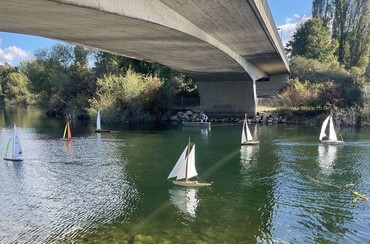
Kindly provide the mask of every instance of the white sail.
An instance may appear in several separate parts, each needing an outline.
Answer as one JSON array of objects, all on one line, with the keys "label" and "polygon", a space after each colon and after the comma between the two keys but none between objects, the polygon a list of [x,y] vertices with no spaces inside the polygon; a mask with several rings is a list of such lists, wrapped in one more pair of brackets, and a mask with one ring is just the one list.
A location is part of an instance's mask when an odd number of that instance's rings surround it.
[{"label": "white sail", "polygon": [[186,161],[186,155],[188,146],[186,146],[184,150],[178,160],[168,177],[167,179],[173,178],[178,176],[183,166],[185,165]]},{"label": "white sail", "polygon": [[326,136],[326,135],[325,131],[329,120],[331,116],[330,114],[324,121],[322,125],[320,134],[319,139],[319,140],[323,140],[321,139]]},{"label": "white sail", "polygon": [[329,125],[329,140],[336,141],[337,141],[337,138],[336,133],[334,127],[332,116],[330,116]]},{"label": "white sail", "polygon": [[253,140],[249,127],[247,123],[248,122],[245,123],[246,129],[246,133],[247,131],[246,135],[247,141],[249,141]]},{"label": "white sail", "polygon": [[[195,167],[195,144],[193,144],[188,158],[187,167],[186,173],[188,174],[183,178],[188,179],[197,176],[198,174]],[[177,179],[182,179],[178,177]]]},{"label": "white sail", "polygon": [[246,125],[246,121],[245,119],[243,123],[243,127],[242,134],[241,143],[243,143],[247,140],[246,137],[246,130],[245,132],[246,128],[245,130]]},{"label": "white sail", "polygon": [[100,110],[98,110],[97,118],[96,127],[97,130],[101,130],[100,114]]},{"label": "white sail", "polygon": [[252,141],[253,139],[252,134],[251,134],[246,118],[243,123],[243,129],[242,134],[241,143],[243,143],[247,141]]},{"label": "white sail", "polygon": [[186,147],[177,162],[170,174],[169,173],[168,179],[171,178],[176,177],[177,180],[184,179],[188,179],[192,177],[197,176],[197,172],[195,166],[195,147],[194,143],[191,147],[189,155],[187,157],[188,146]]},{"label": "white sail", "polygon": [[18,136],[16,125],[14,124],[13,134],[12,157],[15,158],[21,158],[22,156],[22,149],[19,137]]}]

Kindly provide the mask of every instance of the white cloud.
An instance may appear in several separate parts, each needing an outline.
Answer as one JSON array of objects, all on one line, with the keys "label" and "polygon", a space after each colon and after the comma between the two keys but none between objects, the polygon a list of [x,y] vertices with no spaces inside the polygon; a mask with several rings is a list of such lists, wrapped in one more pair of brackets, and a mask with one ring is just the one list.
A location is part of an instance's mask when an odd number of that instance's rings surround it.
[{"label": "white cloud", "polygon": [[293,17],[290,17],[286,18],[286,23],[283,25],[277,26],[278,31],[281,39],[284,46],[290,41],[294,33],[299,26],[306,21],[312,17],[308,16],[305,16],[307,15],[301,16],[297,14],[294,14]]},{"label": "white cloud", "polygon": [[21,49],[15,46],[11,46],[7,48],[3,49],[1,47],[1,38],[0,41],[0,64],[3,64],[8,63],[13,65],[17,64],[22,61],[31,59],[32,57],[32,53],[28,51],[24,50]]}]

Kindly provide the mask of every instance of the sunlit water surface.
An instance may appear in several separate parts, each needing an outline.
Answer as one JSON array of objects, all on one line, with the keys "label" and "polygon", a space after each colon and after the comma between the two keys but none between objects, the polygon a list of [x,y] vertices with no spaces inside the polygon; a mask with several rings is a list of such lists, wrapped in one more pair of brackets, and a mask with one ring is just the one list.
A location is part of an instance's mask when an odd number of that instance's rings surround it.
[{"label": "sunlit water surface", "polygon": [[[94,123],[72,122],[72,143],[60,141],[65,125],[64,119],[48,119],[39,110],[30,108],[0,108],[0,155],[5,155],[6,143],[11,136],[13,121],[17,124],[25,160],[19,163],[2,161],[0,165],[0,243],[57,242],[96,243],[270,243],[368,243],[370,239],[370,205],[361,200],[353,202],[354,195],[340,187],[353,182],[354,189],[360,193],[370,196],[370,129],[339,128],[346,144],[339,146],[322,145],[318,142],[319,126],[285,125],[258,125],[259,146],[240,146],[241,125],[212,125],[211,130],[170,125],[102,126],[114,130],[110,133],[98,134],[94,132]],[[186,188],[174,186],[167,177],[187,143],[189,136],[196,145],[196,164],[200,178],[213,183],[211,187],[201,188]]]}]

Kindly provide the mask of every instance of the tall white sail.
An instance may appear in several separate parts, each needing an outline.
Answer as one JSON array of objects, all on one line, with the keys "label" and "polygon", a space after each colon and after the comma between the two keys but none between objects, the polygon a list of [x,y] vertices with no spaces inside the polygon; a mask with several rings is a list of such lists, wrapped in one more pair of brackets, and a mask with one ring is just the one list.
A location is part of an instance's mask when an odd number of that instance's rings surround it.
[{"label": "tall white sail", "polygon": [[245,127],[246,125],[246,130],[247,134],[246,132],[247,141],[249,141],[253,140],[249,127],[246,121]]},{"label": "tall white sail", "polygon": [[319,139],[320,141],[323,137],[327,136],[326,135],[325,131],[328,123],[331,116],[330,114],[324,121],[322,125],[320,134]]},{"label": "tall white sail", "polygon": [[16,125],[14,123],[13,136],[13,140],[12,157],[14,158],[18,158],[22,157],[22,149],[19,137],[18,136]]},{"label": "tall white sail", "polygon": [[188,146],[186,147],[180,157],[175,166],[171,172],[168,177],[168,179],[171,178],[176,177],[177,180],[184,179],[188,179],[192,177],[197,176],[197,172],[195,166],[195,146],[194,143],[191,147],[189,155],[187,157]]},{"label": "tall white sail", "polygon": [[246,125],[246,121],[245,119],[243,123],[243,127],[242,134],[241,143],[245,142],[247,140],[246,137],[246,130],[245,132],[246,128],[245,130]]},{"label": "tall white sail", "polygon": [[195,167],[195,144],[193,144],[193,145],[190,152],[187,164],[187,169],[186,171],[187,175],[185,175],[185,177],[186,179],[194,177],[198,175],[198,174]]},{"label": "tall white sail", "polygon": [[252,141],[253,139],[253,138],[248,125],[247,120],[244,120],[243,125],[243,129],[242,134],[241,143],[243,143],[247,141]]},{"label": "tall white sail", "polygon": [[178,160],[176,164],[171,172],[168,177],[168,179],[170,178],[177,177],[182,169],[186,162],[186,155],[188,146],[186,146],[184,150]]},{"label": "tall white sail", "polygon": [[336,133],[334,127],[332,116],[330,116],[329,125],[329,140],[336,141],[337,141],[337,138]]},{"label": "tall white sail", "polygon": [[98,110],[97,118],[96,127],[97,130],[101,130],[100,114],[100,110]]}]

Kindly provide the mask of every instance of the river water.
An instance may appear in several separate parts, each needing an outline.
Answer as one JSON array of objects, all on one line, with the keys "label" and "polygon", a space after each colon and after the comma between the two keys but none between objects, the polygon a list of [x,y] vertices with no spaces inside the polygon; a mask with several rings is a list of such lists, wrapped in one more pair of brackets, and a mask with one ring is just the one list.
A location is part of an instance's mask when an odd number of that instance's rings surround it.
[{"label": "river water", "polygon": [[[211,129],[187,128],[177,125],[161,125],[113,126],[103,125],[103,129],[112,129],[112,133],[96,134],[94,123],[72,122],[72,143],[60,142],[66,120],[45,118],[40,110],[32,108],[0,108],[0,155],[4,155],[6,144],[11,135],[13,121],[17,124],[19,135],[23,149],[24,161],[19,163],[0,160],[0,243],[184,243],[368,243],[370,239],[370,205],[361,199],[353,203],[354,195],[341,187],[346,184],[354,184],[353,189],[370,197],[370,129],[340,128],[345,144],[340,146],[321,145],[318,141],[320,126],[284,125],[258,125],[257,130],[260,146],[240,146],[241,125],[214,124]],[[200,178],[213,183],[211,187],[201,188],[186,188],[174,186],[167,177],[186,145],[189,137],[196,145],[196,165]]]}]

